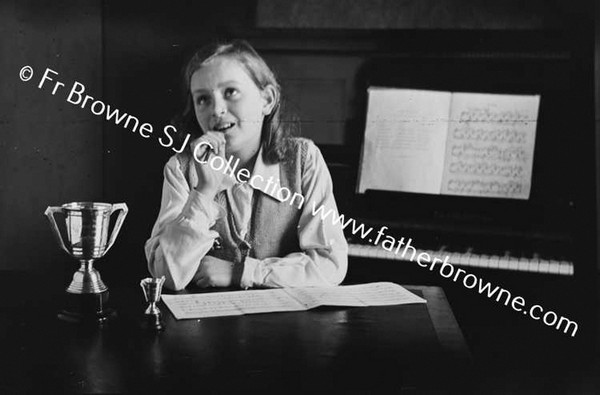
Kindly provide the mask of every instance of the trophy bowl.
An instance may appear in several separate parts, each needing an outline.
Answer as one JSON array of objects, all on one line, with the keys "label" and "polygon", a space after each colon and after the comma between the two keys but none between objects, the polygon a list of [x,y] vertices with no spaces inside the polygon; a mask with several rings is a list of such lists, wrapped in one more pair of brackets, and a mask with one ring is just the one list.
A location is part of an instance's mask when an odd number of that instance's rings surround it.
[{"label": "trophy bowl", "polygon": [[[105,306],[108,299],[108,288],[102,280],[99,272],[93,266],[94,260],[103,257],[113,245],[117,237],[128,211],[126,203],[113,204],[94,202],[70,202],[57,207],[48,207],[45,212],[58,243],[61,248],[74,258],[80,260],[80,266],[66,290],[68,307],[59,314],[59,318],[79,322],[90,318],[102,323],[112,316],[115,312]],[[56,213],[61,213],[64,217],[65,233],[63,238],[55,217]],[[109,231],[111,215],[118,211],[118,216],[111,233]]]}]

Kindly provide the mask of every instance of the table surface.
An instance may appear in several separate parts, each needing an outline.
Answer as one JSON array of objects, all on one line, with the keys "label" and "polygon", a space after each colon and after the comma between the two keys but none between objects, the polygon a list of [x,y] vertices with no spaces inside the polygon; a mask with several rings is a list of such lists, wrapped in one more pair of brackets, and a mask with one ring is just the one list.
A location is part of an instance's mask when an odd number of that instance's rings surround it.
[{"label": "table surface", "polygon": [[30,275],[10,273],[0,277],[0,345],[1,393],[43,392],[50,393],[81,392],[134,392],[173,393],[203,389],[212,392],[234,391],[291,392],[328,391],[379,392],[446,388],[462,385],[462,378],[470,363],[469,351],[443,292],[439,287],[406,287],[427,300],[428,304],[358,308],[322,307],[304,312],[275,313],[176,321],[163,304],[162,308],[166,329],[158,334],[141,326],[144,303],[140,287],[111,288],[110,303],[117,309],[118,317],[102,328],[70,324],[56,319],[56,313],[62,303],[62,288],[39,279],[32,281]]}]

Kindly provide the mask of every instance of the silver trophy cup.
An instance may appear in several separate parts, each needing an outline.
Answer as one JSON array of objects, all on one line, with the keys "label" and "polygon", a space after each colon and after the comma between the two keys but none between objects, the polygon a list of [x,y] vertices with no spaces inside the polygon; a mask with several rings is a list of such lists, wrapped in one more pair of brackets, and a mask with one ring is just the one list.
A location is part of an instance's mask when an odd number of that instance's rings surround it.
[{"label": "silver trophy cup", "polygon": [[[100,274],[93,266],[94,260],[103,257],[113,245],[117,237],[128,211],[126,203],[113,204],[92,202],[71,202],[58,207],[48,207],[45,212],[60,247],[74,258],[80,260],[80,266],[66,290],[67,294],[75,297],[75,306],[70,302],[71,314],[76,320],[92,313],[99,321],[103,321],[107,318],[104,306],[108,298],[108,288],[101,279]],[[55,213],[63,213],[66,230],[63,237],[55,218]],[[118,215],[113,230],[109,232],[111,215],[117,211]]]},{"label": "silver trophy cup", "polygon": [[145,328],[149,328],[160,331],[164,329],[164,323],[162,319],[162,314],[157,304],[161,300],[162,288],[165,281],[165,276],[158,278],[146,278],[140,281],[140,285],[143,291],[145,299],[148,305],[144,313],[145,319],[142,323]]},{"label": "silver trophy cup", "polygon": [[143,291],[145,299],[148,304],[148,306],[143,314],[150,315],[157,315],[161,314],[161,312],[157,305],[161,298],[162,291],[162,287],[165,281],[165,276],[158,278],[146,278],[140,281],[140,285]]}]

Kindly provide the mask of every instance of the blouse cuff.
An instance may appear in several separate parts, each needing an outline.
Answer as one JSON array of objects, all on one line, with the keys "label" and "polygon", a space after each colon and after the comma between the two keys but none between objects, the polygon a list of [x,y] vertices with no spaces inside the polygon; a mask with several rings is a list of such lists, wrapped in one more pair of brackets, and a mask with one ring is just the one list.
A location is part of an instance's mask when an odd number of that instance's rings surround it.
[{"label": "blouse cuff", "polygon": [[183,208],[181,215],[193,223],[197,223],[205,219],[208,219],[208,228],[213,226],[219,214],[219,205],[215,202],[196,190],[191,190],[189,196],[189,197]]},{"label": "blouse cuff", "polygon": [[244,266],[240,282],[240,287],[244,289],[250,288],[254,286],[259,284],[260,274],[261,271],[260,260],[250,257],[246,257],[243,266]]}]

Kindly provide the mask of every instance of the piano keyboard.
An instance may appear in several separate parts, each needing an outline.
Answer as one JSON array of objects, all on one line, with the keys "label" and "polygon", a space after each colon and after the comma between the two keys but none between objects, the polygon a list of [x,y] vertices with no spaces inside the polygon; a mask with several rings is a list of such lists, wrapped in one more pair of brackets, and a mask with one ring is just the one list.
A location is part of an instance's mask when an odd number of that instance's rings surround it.
[{"label": "piano keyboard", "polygon": [[[568,261],[564,261],[541,259],[536,254],[531,258],[510,256],[508,253],[503,256],[495,255],[475,254],[468,251],[464,253],[454,252],[442,250],[437,251],[429,250],[417,250],[415,257],[423,251],[433,257],[437,257],[443,259],[447,256],[449,256],[448,262],[454,265],[490,269],[546,273],[569,276],[574,275],[574,267],[572,262]],[[393,251],[388,251],[379,246],[364,244],[366,245],[349,243],[349,248],[348,255],[351,257],[372,258],[389,260],[408,261],[408,259],[402,258],[401,254],[396,255]],[[410,257],[407,252],[407,257]]]}]

